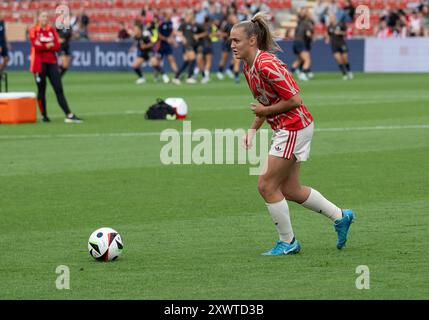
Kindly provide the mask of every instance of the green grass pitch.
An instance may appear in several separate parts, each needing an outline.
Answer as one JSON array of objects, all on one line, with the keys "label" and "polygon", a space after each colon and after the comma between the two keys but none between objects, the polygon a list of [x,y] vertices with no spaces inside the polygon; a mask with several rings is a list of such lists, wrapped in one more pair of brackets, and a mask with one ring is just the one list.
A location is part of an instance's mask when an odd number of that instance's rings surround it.
[{"label": "green grass pitch", "polygon": [[[162,165],[158,156],[164,144],[156,133],[166,128],[182,129],[181,121],[146,121],[143,113],[157,97],[182,96],[189,104],[192,128],[247,128],[253,118],[248,106],[253,100],[244,80],[238,85],[228,80],[221,82],[214,79],[209,85],[181,86],[154,84],[151,77],[146,85],[136,86],[133,73],[69,73],[65,76],[64,84],[67,98],[73,110],[87,121],[81,125],[65,125],[50,86],[48,90],[48,110],[53,122],[48,124],[0,125],[0,216],[1,220],[0,299],[429,299],[428,247],[429,197],[429,107],[428,74],[356,74],[355,81],[342,81],[340,74],[317,74],[312,82],[300,83],[303,97],[315,118],[316,129],[310,160],[302,166],[302,183],[314,187],[339,206],[354,209],[357,216],[346,248],[339,252],[335,247],[336,236],[331,221],[296,204],[290,204],[292,221],[296,235],[302,244],[302,252],[296,256],[262,257],[261,253],[271,247],[276,239],[276,232],[265,206],[257,191],[257,176],[249,176],[249,165]],[[103,226],[109,226],[119,231],[124,239],[124,253],[118,261],[111,263],[95,262],[87,252],[87,241],[91,231]],[[9,77],[11,91],[36,91],[31,73],[10,72]],[[70,290],[56,290],[56,270],[60,264],[70,267]],[[370,273],[370,290],[356,289],[356,268],[361,265],[368,266]]]}]

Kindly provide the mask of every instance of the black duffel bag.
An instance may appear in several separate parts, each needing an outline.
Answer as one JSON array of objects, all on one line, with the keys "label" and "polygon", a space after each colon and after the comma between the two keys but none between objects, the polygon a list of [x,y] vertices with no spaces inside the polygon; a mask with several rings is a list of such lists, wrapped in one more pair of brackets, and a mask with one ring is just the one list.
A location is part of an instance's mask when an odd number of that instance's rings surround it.
[{"label": "black duffel bag", "polygon": [[168,120],[172,120],[176,119],[176,114],[172,106],[168,104],[163,100],[159,98],[158,98],[155,104],[151,106],[150,106],[145,115],[145,119],[158,120],[163,120],[167,119]]}]

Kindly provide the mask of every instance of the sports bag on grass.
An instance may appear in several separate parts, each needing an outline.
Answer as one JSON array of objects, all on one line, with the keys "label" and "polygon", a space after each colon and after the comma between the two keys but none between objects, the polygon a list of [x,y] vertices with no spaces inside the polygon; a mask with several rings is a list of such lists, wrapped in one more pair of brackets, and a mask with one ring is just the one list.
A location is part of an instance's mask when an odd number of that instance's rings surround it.
[{"label": "sports bag on grass", "polygon": [[145,115],[145,119],[159,120],[157,119],[164,120],[162,119],[172,120],[176,119],[176,115],[175,111],[172,106],[168,104],[163,100],[159,98],[158,98],[156,103],[154,105],[150,106]]}]

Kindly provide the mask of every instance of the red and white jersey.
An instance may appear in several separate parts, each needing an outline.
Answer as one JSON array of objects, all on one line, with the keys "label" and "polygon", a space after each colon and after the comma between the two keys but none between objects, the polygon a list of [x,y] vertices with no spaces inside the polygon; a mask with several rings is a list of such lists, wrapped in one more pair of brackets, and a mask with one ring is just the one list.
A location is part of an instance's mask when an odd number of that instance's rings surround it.
[{"label": "red and white jersey", "polygon": [[[250,89],[253,94],[254,98],[258,100],[262,105],[269,106],[275,104],[281,100],[287,100],[291,98],[300,91],[299,87],[293,78],[286,65],[273,54],[265,51],[258,50],[255,60],[252,66],[244,62],[244,73]],[[302,129],[308,126],[313,120],[312,116],[303,103],[298,107],[287,112],[267,117],[267,121],[273,130],[282,129],[293,131]]]}]

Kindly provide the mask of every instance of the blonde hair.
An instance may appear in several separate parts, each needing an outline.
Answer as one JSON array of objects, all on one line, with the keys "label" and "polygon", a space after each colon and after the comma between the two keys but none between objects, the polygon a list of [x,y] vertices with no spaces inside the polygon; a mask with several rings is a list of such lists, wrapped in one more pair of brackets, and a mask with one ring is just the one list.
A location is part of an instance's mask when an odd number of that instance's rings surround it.
[{"label": "blonde hair", "polygon": [[248,38],[252,36],[256,36],[258,49],[265,51],[275,52],[276,51],[282,51],[278,44],[274,39],[274,36],[268,21],[267,20],[266,13],[260,12],[253,16],[251,20],[242,21],[234,25],[234,29],[238,27],[243,28]]}]

